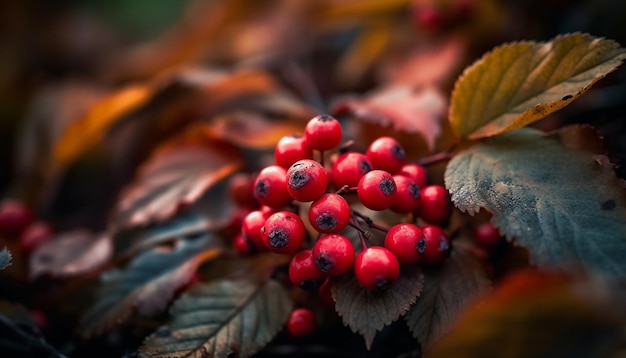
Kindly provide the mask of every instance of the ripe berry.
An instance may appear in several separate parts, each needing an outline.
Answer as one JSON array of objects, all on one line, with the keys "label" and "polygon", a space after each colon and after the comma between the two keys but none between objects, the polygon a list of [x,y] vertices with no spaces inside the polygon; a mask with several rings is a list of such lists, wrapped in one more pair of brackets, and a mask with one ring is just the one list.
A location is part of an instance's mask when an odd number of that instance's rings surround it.
[{"label": "ripe berry", "polygon": [[441,263],[446,258],[450,255],[451,249],[451,243],[449,238],[442,228],[434,225],[427,225],[422,228],[423,238],[417,242],[418,253],[420,254],[420,263],[432,265]]},{"label": "ripe berry", "polygon": [[266,211],[260,210],[256,210],[247,214],[244,218],[242,223],[241,230],[242,235],[246,238],[248,242],[252,243],[256,250],[261,251],[267,250],[263,242],[261,236],[261,229],[270,215],[270,213]]},{"label": "ripe berry", "polygon": [[405,163],[406,154],[403,148],[395,138],[384,136],[386,137],[381,137],[373,141],[368,148],[366,154],[375,169],[381,169],[393,174],[399,171]]},{"label": "ripe berry", "polygon": [[282,211],[271,214],[261,229],[261,238],[267,249],[273,252],[281,254],[292,254],[298,251],[302,244],[305,238],[305,228],[303,223],[299,216],[289,211]]},{"label": "ripe berry", "polygon": [[332,293],[330,287],[330,279],[326,279],[324,282],[317,291],[319,297],[321,302],[326,305],[330,307],[334,307],[335,303],[334,298],[333,300]]},{"label": "ripe berry", "polygon": [[363,205],[372,210],[382,210],[390,208],[395,201],[397,193],[397,188],[393,178],[388,172],[381,170],[373,170],[364,175],[359,182],[357,188],[357,196]]},{"label": "ripe berry", "polygon": [[384,246],[396,256],[400,264],[409,265],[417,263],[420,259],[420,255],[418,252],[418,241],[424,239],[422,229],[413,224],[407,223],[402,223],[393,226],[390,228],[385,237]]},{"label": "ripe berry", "polygon": [[397,280],[400,272],[399,262],[394,254],[386,248],[378,246],[372,246],[362,251],[356,258],[354,271],[357,279],[364,288],[371,290],[386,290]]},{"label": "ripe berry", "polygon": [[415,6],[411,13],[413,22],[417,28],[422,29],[428,31],[437,31],[441,29],[445,24],[444,17],[441,10],[434,4],[430,5],[421,5]]},{"label": "ripe berry", "polygon": [[287,174],[286,169],[276,165],[272,165],[261,170],[256,179],[254,185],[254,195],[261,204],[275,209],[279,209],[289,204],[292,200],[292,198],[287,190]]},{"label": "ripe berry", "polygon": [[335,233],[341,231],[348,225],[351,215],[351,211],[349,203],[340,195],[333,193],[328,193],[323,195],[311,204],[308,214],[310,223],[319,233]]},{"label": "ripe berry", "polygon": [[310,309],[299,308],[294,310],[290,315],[287,322],[287,330],[291,336],[296,337],[306,337],[312,335],[317,325],[315,315]]},{"label": "ripe berry", "polygon": [[315,263],[312,254],[312,250],[304,250],[299,252],[291,259],[289,267],[289,276],[292,283],[298,287],[306,291],[313,291],[318,289],[324,282],[327,278],[327,275],[318,268]]},{"label": "ripe berry", "polygon": [[419,212],[419,216],[426,221],[432,224],[439,224],[437,225],[445,224],[448,220],[451,214],[451,204],[449,195],[445,187],[438,185],[430,185],[421,189],[421,206]]},{"label": "ripe berry", "polygon": [[276,145],[274,155],[276,164],[284,168],[288,168],[297,161],[303,159],[313,159],[313,150],[308,145],[304,136],[296,134],[282,137]]},{"label": "ripe berry", "polygon": [[341,141],[342,137],[342,127],[338,120],[329,115],[323,114],[310,119],[305,128],[305,137],[309,147],[313,149],[321,151],[331,149],[337,147]]},{"label": "ripe berry", "polygon": [[47,223],[43,222],[35,222],[27,227],[22,233],[20,237],[20,246],[25,253],[29,254],[35,250],[38,247],[53,238],[53,229]]},{"label": "ripe berry", "polygon": [[320,237],[313,247],[312,252],[315,263],[319,269],[331,277],[340,275],[346,272],[351,268],[355,258],[355,250],[351,241],[345,236],[337,234],[332,234]]},{"label": "ripe berry", "polygon": [[332,179],[336,186],[336,187],[340,188],[347,184],[350,187],[356,187],[362,177],[373,169],[371,162],[366,155],[356,152],[346,152],[338,157],[334,163],[331,172]]},{"label": "ripe berry", "polygon": [[407,213],[416,212],[420,206],[420,189],[413,179],[400,175],[395,175],[393,178],[397,188],[397,192],[395,201],[390,209],[395,212],[400,213]]},{"label": "ripe berry", "polygon": [[493,224],[489,223],[485,223],[478,226],[474,231],[474,240],[477,245],[485,249],[489,249],[493,248],[501,241],[502,237],[497,228]]},{"label": "ripe berry", "polygon": [[426,186],[428,182],[428,177],[427,170],[423,167],[417,164],[411,163],[403,165],[398,174],[406,176],[414,180],[421,189]]},{"label": "ripe berry", "polygon": [[0,205],[0,235],[13,236],[18,236],[26,227],[32,223],[33,219],[32,213],[29,207],[20,201],[11,199],[4,199]]},{"label": "ripe berry", "polygon": [[258,206],[258,201],[254,197],[254,179],[249,173],[237,173],[231,177],[228,183],[228,193],[233,202],[239,206],[253,208]]},{"label": "ripe berry", "polygon": [[241,256],[247,256],[256,250],[256,246],[250,241],[241,233],[239,233],[234,237],[233,242],[233,246],[236,252]]},{"label": "ripe berry", "polygon": [[298,161],[289,167],[287,171],[287,189],[289,194],[296,200],[302,202],[306,202],[314,200],[318,198],[325,192],[328,183],[328,179],[326,171],[320,163],[310,159],[304,159]]}]

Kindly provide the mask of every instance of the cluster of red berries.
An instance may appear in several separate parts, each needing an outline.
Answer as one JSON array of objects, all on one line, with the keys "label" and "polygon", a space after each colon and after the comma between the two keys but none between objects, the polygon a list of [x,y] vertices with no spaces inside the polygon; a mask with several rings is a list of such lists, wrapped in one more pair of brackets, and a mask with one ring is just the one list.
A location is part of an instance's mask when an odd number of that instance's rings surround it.
[{"label": "cluster of red berries", "polygon": [[[319,290],[328,280],[352,270],[361,285],[369,290],[385,290],[399,278],[401,265],[438,264],[448,255],[451,247],[449,238],[439,225],[446,223],[451,213],[450,199],[446,189],[439,185],[427,185],[427,171],[419,165],[406,162],[404,149],[398,141],[391,137],[381,137],[373,141],[364,153],[349,150],[343,147],[329,167],[324,166],[324,152],[339,148],[343,135],[342,125],[335,117],[320,114],[308,121],[303,135],[285,136],[278,142],[274,152],[276,164],[263,168],[254,179],[250,191],[261,207],[248,213],[242,220],[241,234],[236,237],[234,245],[239,252],[262,251],[293,255],[289,267],[289,277],[296,286],[308,291]],[[368,218],[350,207],[353,192],[362,205],[374,211],[388,210],[403,214],[414,213],[429,224],[421,226],[411,223],[400,223],[388,229],[376,225]],[[308,222],[320,235],[311,246],[303,248],[307,235],[304,221],[293,208],[298,203],[311,203],[308,210]],[[359,228],[362,223],[387,232],[383,246],[368,245],[364,229]],[[360,233],[362,249],[358,254],[352,241],[341,233],[350,225]],[[319,162],[313,159],[315,152],[319,153]]]}]

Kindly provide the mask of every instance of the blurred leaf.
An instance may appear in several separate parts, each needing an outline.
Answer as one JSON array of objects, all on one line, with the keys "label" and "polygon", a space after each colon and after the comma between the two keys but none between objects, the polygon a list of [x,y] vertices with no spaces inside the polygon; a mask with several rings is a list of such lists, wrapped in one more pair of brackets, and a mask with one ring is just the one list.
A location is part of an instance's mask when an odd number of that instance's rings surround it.
[{"label": "blurred leaf", "polygon": [[11,265],[12,256],[11,254],[5,246],[0,253],[0,269],[4,269]]},{"label": "blurred leaf", "polygon": [[145,316],[157,313],[164,309],[173,296],[177,289],[185,285],[191,278],[200,264],[219,256],[220,250],[216,245],[214,236],[207,235],[199,238],[176,241],[173,246],[160,246],[152,248],[135,257],[125,269],[118,269],[102,274],[100,286],[96,301],[84,315],[80,323],[80,331],[83,337],[89,337],[100,334],[127,319],[135,309],[141,315]]},{"label": "blurred leaf", "polygon": [[408,327],[419,341],[423,349],[427,349],[448,332],[462,310],[474,301],[490,287],[490,282],[487,277],[482,263],[468,251],[468,247],[455,243],[451,256],[439,267],[424,272],[425,276],[425,282],[423,291],[417,301],[411,308],[405,317]]},{"label": "blurred leaf", "polygon": [[140,169],[136,178],[129,188],[123,193],[116,209],[116,223],[120,228],[162,221],[171,217],[179,211],[182,206],[191,204],[204,194],[211,187],[240,168],[242,164],[241,157],[237,151],[228,144],[212,140],[206,135],[206,126],[199,125],[190,127],[188,131],[168,142],[164,143]]},{"label": "blurred leaf", "polygon": [[37,330],[30,326],[25,326],[20,322],[14,322],[3,314],[0,314],[0,351],[7,357],[39,357],[64,358],[65,356],[59,352],[56,348],[46,341],[45,337]]},{"label": "blurred leaf", "polygon": [[113,250],[112,239],[107,234],[95,235],[90,232],[83,230],[78,230],[59,235],[51,240],[44,243],[35,250],[32,254],[29,263],[30,275],[33,279],[45,274],[57,277],[65,277],[83,274],[93,271],[104,266],[112,256]]},{"label": "blurred leaf", "polygon": [[427,355],[434,358],[441,357],[501,357],[505,358],[526,357],[590,357],[613,356],[609,353],[620,343],[623,330],[623,311],[615,316],[615,308],[620,305],[608,297],[611,292],[609,286],[587,278],[568,278],[557,274],[541,273],[525,270],[513,274],[505,279],[497,288],[478,305],[464,312],[454,330],[437,343]]},{"label": "blurred leaf", "polygon": [[626,213],[626,197],[624,189],[611,168],[604,167],[592,154],[563,147],[557,138],[545,136],[538,131],[526,128],[488,140],[458,154],[449,162],[445,174],[445,182],[454,203],[462,210],[473,214],[484,208],[493,213],[493,223],[510,239],[514,238],[531,252],[530,260],[541,267],[570,267],[574,265],[583,265],[587,268],[622,277],[626,275]]},{"label": "blurred leaf", "polygon": [[434,149],[435,141],[441,133],[441,127],[447,106],[445,97],[439,90],[433,87],[415,88],[409,86],[399,85],[384,88],[372,93],[364,99],[355,99],[345,98],[334,104],[333,112],[339,114],[348,111],[358,119],[374,122],[383,126],[391,126],[402,132],[422,135],[430,150]]},{"label": "blurred leaf", "polygon": [[353,332],[361,334],[365,340],[366,348],[371,348],[376,333],[403,315],[416,300],[424,285],[424,276],[417,267],[404,267],[397,281],[386,290],[382,291],[374,291],[363,288],[356,279],[355,275],[347,275],[342,279],[332,281],[331,286],[332,296],[336,303],[335,309],[343,319],[343,323],[351,328]]},{"label": "blurred leaf", "polygon": [[547,43],[523,42],[509,44],[498,47],[468,68],[458,80],[452,95],[449,118],[458,137],[475,139],[499,134],[528,125],[566,106],[585,92],[597,81],[617,68],[626,57],[626,51],[613,41],[578,33],[559,36]]},{"label": "blurred leaf", "polygon": [[263,283],[256,283],[249,281],[237,281],[221,280],[212,283],[196,285],[175,302],[171,310],[172,320],[169,326],[163,326],[145,340],[140,350],[140,357],[180,357],[184,356],[209,357],[249,357],[265,346],[283,327],[294,305],[284,288],[273,279]]},{"label": "blurred leaf", "polygon": [[561,142],[566,148],[582,150],[596,154],[606,154],[607,152],[603,139],[599,132],[593,127],[589,125],[582,125],[570,125],[561,128],[553,134],[557,135]]}]

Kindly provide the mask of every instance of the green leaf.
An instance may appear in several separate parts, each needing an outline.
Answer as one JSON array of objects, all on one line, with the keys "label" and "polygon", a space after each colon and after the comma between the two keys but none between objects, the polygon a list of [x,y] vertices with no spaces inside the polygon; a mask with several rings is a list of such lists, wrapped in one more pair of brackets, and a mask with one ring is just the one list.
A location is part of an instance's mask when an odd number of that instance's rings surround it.
[{"label": "green leaf", "polygon": [[0,269],[6,269],[7,267],[11,265],[12,256],[11,254],[5,246],[0,253]]},{"label": "green leaf", "polygon": [[566,106],[585,92],[597,81],[617,68],[626,57],[626,50],[622,48],[614,41],[577,33],[559,36],[547,43],[525,42],[507,44],[495,49],[466,69],[463,75],[458,79],[452,94],[449,118],[453,129],[458,137],[475,139],[499,134],[528,125]]},{"label": "green leaf", "polygon": [[261,349],[280,331],[292,310],[293,304],[284,288],[274,280],[263,282],[221,280],[212,283],[195,285],[178,300],[174,303],[171,310],[172,320],[169,326],[163,326],[146,339],[140,350],[140,357],[249,357]]},{"label": "green leaf", "polygon": [[215,257],[220,253],[215,247],[212,236],[206,236],[192,240],[178,240],[173,247],[165,246],[156,247],[142,253],[131,261],[127,268],[104,273],[101,277],[101,283],[95,304],[87,311],[80,323],[82,336],[87,337],[99,334],[119,323],[130,316],[134,309],[142,315],[149,315],[162,311],[173,296],[177,289],[188,283],[200,263]]},{"label": "green leaf", "polygon": [[625,277],[626,270],[626,194],[611,168],[602,165],[592,153],[565,148],[557,138],[545,136],[538,131],[526,128],[488,140],[456,155],[448,164],[445,174],[445,182],[454,203],[462,210],[473,214],[484,208],[493,213],[493,223],[509,238],[513,238],[530,251],[532,263],[546,267],[568,267],[580,265],[612,275]]},{"label": "green leaf", "polygon": [[335,309],[343,319],[343,323],[351,328],[353,332],[361,334],[364,338],[367,348],[371,348],[376,333],[386,326],[395,321],[408,310],[420,294],[424,285],[424,276],[417,267],[404,267],[397,281],[388,289],[384,291],[373,291],[363,288],[356,279],[354,275],[346,275],[341,279],[332,281],[331,286],[332,295],[336,303]]},{"label": "green leaf", "polygon": [[442,266],[424,272],[425,276],[425,282],[423,291],[417,301],[411,308],[405,317],[408,327],[421,344],[425,350],[441,338],[458,318],[459,313],[490,287],[490,282],[480,261],[469,252],[467,247],[459,244],[455,244],[450,258],[446,260]]}]

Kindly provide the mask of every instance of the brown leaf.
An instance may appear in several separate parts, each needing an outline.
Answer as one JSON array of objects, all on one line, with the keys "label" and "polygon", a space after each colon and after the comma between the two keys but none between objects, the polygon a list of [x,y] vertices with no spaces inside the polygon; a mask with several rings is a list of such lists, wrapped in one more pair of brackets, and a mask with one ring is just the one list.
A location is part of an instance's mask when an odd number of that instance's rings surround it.
[{"label": "brown leaf", "polygon": [[568,148],[587,151],[588,152],[596,154],[606,154],[607,152],[602,136],[595,128],[589,125],[572,125],[561,128],[553,134],[557,135],[563,145]]}]

